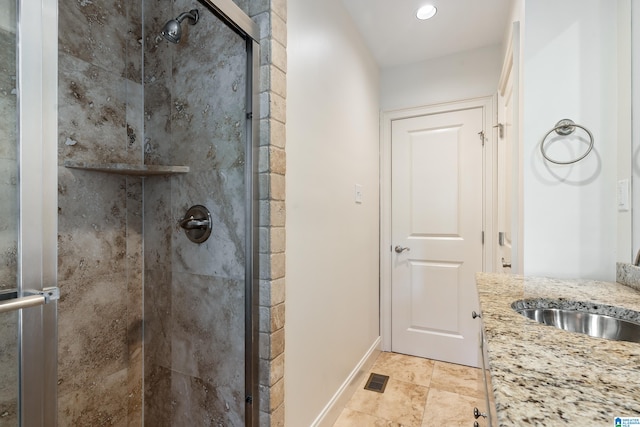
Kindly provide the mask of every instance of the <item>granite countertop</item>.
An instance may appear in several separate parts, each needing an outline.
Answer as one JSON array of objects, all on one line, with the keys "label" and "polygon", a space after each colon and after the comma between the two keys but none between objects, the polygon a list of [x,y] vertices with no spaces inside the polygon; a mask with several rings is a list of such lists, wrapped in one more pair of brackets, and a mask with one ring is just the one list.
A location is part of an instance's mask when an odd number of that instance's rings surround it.
[{"label": "granite countertop", "polygon": [[614,417],[640,417],[640,344],[594,338],[581,334],[568,332],[527,319],[513,310],[510,305],[517,300],[536,298],[560,298],[575,301],[587,301],[640,311],[640,291],[616,283],[580,280],[561,280],[486,273],[478,273],[476,277],[497,415],[497,425],[502,426],[536,425],[541,426],[613,426]]}]

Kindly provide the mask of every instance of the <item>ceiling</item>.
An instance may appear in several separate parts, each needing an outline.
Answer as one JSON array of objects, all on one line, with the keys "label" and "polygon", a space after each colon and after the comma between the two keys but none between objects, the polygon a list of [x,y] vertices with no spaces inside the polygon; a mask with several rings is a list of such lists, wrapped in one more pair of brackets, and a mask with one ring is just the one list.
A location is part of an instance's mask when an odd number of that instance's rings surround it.
[{"label": "ceiling", "polygon": [[[350,14],[377,62],[381,68],[405,65],[469,50],[502,43],[511,9],[512,0],[341,0]],[[427,3],[437,7],[438,13],[431,20],[421,21],[416,18],[416,10]]]}]

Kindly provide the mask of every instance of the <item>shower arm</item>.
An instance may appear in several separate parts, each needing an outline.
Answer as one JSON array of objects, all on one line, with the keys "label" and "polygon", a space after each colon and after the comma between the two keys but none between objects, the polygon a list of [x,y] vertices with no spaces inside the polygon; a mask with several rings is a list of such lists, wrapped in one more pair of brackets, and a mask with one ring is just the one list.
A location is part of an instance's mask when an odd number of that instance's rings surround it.
[{"label": "shower arm", "polygon": [[192,11],[186,12],[181,13],[176,19],[181,24],[183,20],[187,18],[191,21],[189,24],[194,25],[198,22],[199,18],[199,13],[197,9],[193,9]]}]

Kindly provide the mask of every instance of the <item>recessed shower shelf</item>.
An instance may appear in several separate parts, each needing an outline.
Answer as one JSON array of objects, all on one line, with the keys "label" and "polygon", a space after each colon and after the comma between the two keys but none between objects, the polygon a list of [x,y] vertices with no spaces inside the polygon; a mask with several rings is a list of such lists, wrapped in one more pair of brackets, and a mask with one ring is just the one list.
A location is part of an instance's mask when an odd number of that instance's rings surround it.
[{"label": "recessed shower shelf", "polygon": [[96,163],[73,161],[65,161],[64,166],[68,168],[79,169],[101,172],[114,174],[145,177],[148,176],[155,176],[181,174],[189,173],[189,166],[144,165],[119,163]]}]

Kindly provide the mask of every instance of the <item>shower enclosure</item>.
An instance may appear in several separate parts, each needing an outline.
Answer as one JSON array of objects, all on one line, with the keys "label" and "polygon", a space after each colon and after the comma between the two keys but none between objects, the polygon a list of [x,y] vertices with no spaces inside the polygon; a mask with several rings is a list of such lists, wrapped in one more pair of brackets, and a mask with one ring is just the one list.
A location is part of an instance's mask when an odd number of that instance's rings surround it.
[{"label": "shower enclosure", "polygon": [[[167,2],[148,1],[145,5],[144,103],[145,107],[144,161],[146,165],[187,165],[190,172],[163,179],[146,179],[144,185],[144,223],[145,425],[257,425],[257,318],[256,283],[253,278],[254,251],[255,169],[254,141],[257,137],[257,102],[258,28],[233,2],[208,0],[197,3],[181,0],[172,3],[172,9],[159,6]],[[203,228],[210,226],[210,236],[202,244],[191,241],[181,227],[196,229],[199,225]],[[193,215],[189,208],[199,205],[211,212]]]},{"label": "shower enclosure", "polygon": [[[103,0],[75,2],[0,0],[0,258],[0,426],[110,425],[134,426],[223,425],[258,426],[258,343],[257,256],[257,176],[259,31],[243,0],[142,0],[138,2]],[[207,240],[191,241],[182,227],[203,228],[211,227]],[[189,209],[199,204],[211,212],[208,218],[190,218]],[[161,36],[166,22],[174,37],[171,43]]]}]

